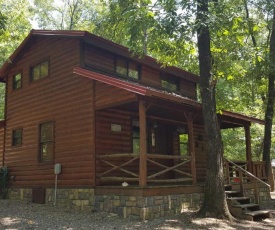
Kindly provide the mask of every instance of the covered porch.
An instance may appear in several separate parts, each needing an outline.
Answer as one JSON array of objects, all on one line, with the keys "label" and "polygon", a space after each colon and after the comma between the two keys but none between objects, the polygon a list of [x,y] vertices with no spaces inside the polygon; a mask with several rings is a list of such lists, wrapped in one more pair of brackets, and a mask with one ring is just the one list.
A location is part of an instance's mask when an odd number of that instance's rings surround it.
[{"label": "covered porch", "polygon": [[[206,161],[204,131],[201,104],[198,102],[181,95],[107,76],[80,68],[75,68],[74,73],[94,81],[95,94],[95,140],[96,166],[95,171],[96,177],[95,186],[131,186],[143,188],[153,186],[199,186],[204,184],[206,175]],[[264,162],[252,162],[250,127],[252,122],[263,124],[261,120],[226,111],[219,115],[220,129],[243,127],[245,132],[246,161],[233,161],[239,166],[262,180],[266,180]],[[236,166],[225,160],[225,183],[236,183],[240,178]]]}]

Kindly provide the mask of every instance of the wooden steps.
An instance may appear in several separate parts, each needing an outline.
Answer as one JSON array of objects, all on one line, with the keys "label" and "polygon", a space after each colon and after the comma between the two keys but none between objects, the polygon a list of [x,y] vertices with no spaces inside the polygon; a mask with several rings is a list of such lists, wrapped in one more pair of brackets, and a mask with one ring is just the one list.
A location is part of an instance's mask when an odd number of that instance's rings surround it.
[{"label": "wooden steps", "polygon": [[250,198],[241,196],[241,192],[239,191],[232,190],[232,186],[230,185],[225,185],[225,191],[229,210],[233,216],[237,218],[242,219],[253,221],[256,221],[261,220],[266,218],[270,218],[270,211],[264,210],[260,210],[260,208],[259,204],[257,204],[251,203]]}]

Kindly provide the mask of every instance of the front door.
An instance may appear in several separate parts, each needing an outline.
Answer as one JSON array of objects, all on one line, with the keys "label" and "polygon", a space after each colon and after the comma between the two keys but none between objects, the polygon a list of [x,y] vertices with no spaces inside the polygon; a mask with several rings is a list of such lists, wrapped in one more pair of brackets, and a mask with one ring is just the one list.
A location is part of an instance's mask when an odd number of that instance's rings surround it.
[{"label": "front door", "polygon": [[[173,133],[174,127],[170,125],[164,124],[158,124],[155,130],[156,154],[165,155],[173,155]],[[158,162],[167,167],[169,167],[173,166],[174,162],[172,159],[160,159]],[[161,176],[161,178],[166,179],[170,179],[174,178],[174,174],[173,171],[169,171],[167,172]],[[159,170],[164,170],[164,168],[159,168]]]},{"label": "front door", "polygon": [[170,126],[165,124],[158,124],[156,130],[155,129],[156,147],[156,154],[169,155],[173,155],[173,127]]}]

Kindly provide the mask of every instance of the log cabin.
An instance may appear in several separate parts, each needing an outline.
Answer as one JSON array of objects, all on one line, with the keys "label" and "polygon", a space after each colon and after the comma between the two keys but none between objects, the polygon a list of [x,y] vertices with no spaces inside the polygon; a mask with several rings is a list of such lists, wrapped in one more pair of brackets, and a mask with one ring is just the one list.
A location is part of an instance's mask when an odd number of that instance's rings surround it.
[{"label": "log cabin", "polygon": [[[199,206],[203,198],[203,187],[206,175],[206,160],[204,137],[204,129],[201,103],[197,99],[197,86],[199,82],[199,76],[176,67],[162,67],[154,58],[147,56],[140,58],[132,55],[127,48],[87,32],[83,31],[62,31],[32,30],[21,44],[0,69],[0,79],[6,86],[5,112],[4,119],[1,123],[1,140],[0,164],[9,168],[9,199],[28,199],[34,202],[67,206],[80,209],[99,210],[116,213],[124,217],[135,216],[145,219]],[[240,174],[239,167],[262,180],[266,178],[263,168],[263,162],[253,162],[251,156],[250,126],[252,122],[263,124],[262,120],[227,111],[219,115],[220,129],[243,127],[245,131],[246,141],[246,161],[237,164],[225,161],[225,180],[229,183]]]}]

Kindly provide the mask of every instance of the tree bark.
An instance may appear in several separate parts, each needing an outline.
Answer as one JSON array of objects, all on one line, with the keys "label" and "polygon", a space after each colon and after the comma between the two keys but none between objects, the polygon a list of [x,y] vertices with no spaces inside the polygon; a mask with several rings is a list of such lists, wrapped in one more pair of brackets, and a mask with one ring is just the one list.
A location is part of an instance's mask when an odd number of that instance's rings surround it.
[{"label": "tree bark", "polygon": [[221,134],[216,112],[215,89],[215,80],[214,80],[211,72],[212,68],[212,63],[210,45],[210,36],[209,27],[207,26],[208,16],[208,0],[197,0],[197,20],[199,27],[197,32],[199,57],[200,75],[200,86],[202,101],[202,106],[204,121],[207,157],[207,175],[205,188],[204,201],[199,213],[199,215],[217,218],[220,218],[232,220],[233,219],[228,209],[224,189],[223,160],[223,151]]},{"label": "tree bark", "polygon": [[270,42],[270,53],[269,55],[270,59],[269,66],[268,87],[268,97],[266,110],[265,117],[265,126],[264,135],[263,156],[263,161],[265,161],[266,169],[266,175],[267,175],[270,182],[271,178],[271,165],[270,152],[271,146],[272,128],[274,109],[274,91],[275,69],[275,9],[273,9],[272,29],[271,33]]}]

